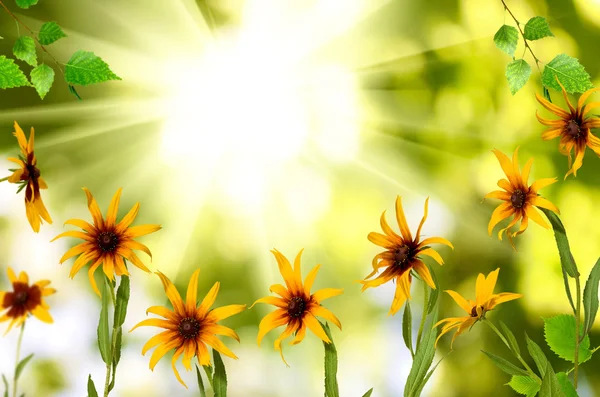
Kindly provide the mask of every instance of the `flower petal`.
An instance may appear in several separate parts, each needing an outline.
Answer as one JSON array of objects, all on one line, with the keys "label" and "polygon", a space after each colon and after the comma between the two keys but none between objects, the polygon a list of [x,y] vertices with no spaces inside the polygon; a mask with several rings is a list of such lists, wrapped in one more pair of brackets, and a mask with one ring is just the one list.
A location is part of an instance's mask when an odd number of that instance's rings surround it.
[{"label": "flower petal", "polygon": [[303,319],[304,324],[319,338],[326,343],[331,343],[331,341],[325,332],[323,328],[319,322],[316,318],[311,312],[307,312]]},{"label": "flower petal", "polygon": [[447,292],[461,308],[470,315],[473,307],[469,302],[458,293],[452,290],[445,290],[446,294]]},{"label": "flower petal", "polygon": [[108,210],[106,218],[106,227],[111,229],[115,226],[118,210],[122,188],[119,188],[111,200]]},{"label": "flower petal", "polygon": [[210,308],[214,303],[218,294],[220,287],[220,282],[216,282],[204,298],[201,303],[195,311],[197,318],[201,318],[205,317],[208,312]]},{"label": "flower petal", "polygon": [[181,297],[174,284],[161,272],[155,272],[159,277],[163,285],[164,290],[176,313],[183,316],[186,314],[184,306]]},{"label": "flower petal", "polygon": [[322,302],[324,300],[332,297],[337,296],[343,293],[343,289],[327,288],[316,291],[313,295],[312,293],[312,298],[318,303]]},{"label": "flower petal", "polygon": [[417,273],[432,289],[436,289],[436,286],[433,280],[429,270],[427,266],[421,261],[419,260],[415,260],[413,264],[413,268]]},{"label": "flower petal", "polygon": [[494,227],[500,222],[510,216],[515,211],[510,203],[511,202],[506,202],[499,205],[493,212],[490,221],[488,225],[488,232],[490,236]]},{"label": "flower petal", "polygon": [[261,342],[261,341],[267,333],[276,328],[283,325],[288,323],[289,317],[286,310],[281,309],[277,309],[264,317],[261,321],[259,325],[259,331],[257,337],[257,343],[259,347]]},{"label": "flower petal", "polygon": [[196,309],[197,292],[198,286],[198,280],[200,269],[196,269],[193,273],[190,279],[187,290],[186,299],[186,309],[188,314],[193,313]]},{"label": "flower petal", "polygon": [[209,316],[215,319],[215,322],[219,321],[239,313],[246,309],[246,305],[228,305],[214,309],[209,312]]},{"label": "flower petal", "polygon": [[320,267],[319,263],[312,269],[305,279],[304,284],[304,292],[306,296],[311,296],[310,291],[315,280],[317,274]]},{"label": "flower petal", "polygon": [[548,229],[551,227],[550,226],[544,219],[536,209],[531,205],[526,205],[525,210],[527,216],[544,228]]},{"label": "flower petal", "polygon": [[100,210],[98,204],[95,199],[91,193],[88,189],[84,187],[83,189],[86,195],[88,208],[92,216],[95,226],[100,229],[104,229],[104,221]]},{"label": "flower petal", "polygon": [[401,233],[405,241],[413,241],[412,236],[406,220],[401,201],[401,196],[397,196],[395,205],[397,222],[400,228]]},{"label": "flower petal", "polygon": [[428,212],[428,205],[429,197],[427,197],[427,198],[424,205],[424,214],[417,230],[416,234],[415,241],[419,241],[421,231],[422,227],[425,222],[427,218]]},{"label": "flower petal", "polygon": [[560,214],[560,212],[558,208],[552,203],[548,200],[540,196],[538,196],[531,199],[531,204],[538,207],[548,209],[558,214]]},{"label": "flower petal", "polygon": [[342,327],[341,324],[338,318],[329,310],[322,306],[316,306],[312,308],[311,307],[310,314],[311,312],[314,316],[318,316],[323,318],[334,323],[341,331]]}]

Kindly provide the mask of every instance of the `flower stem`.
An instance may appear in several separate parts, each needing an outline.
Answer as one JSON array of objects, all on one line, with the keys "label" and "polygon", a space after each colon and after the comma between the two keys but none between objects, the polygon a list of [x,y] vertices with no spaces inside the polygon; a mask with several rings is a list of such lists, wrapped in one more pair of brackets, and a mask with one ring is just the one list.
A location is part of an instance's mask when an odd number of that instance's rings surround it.
[{"label": "flower stem", "polygon": [[489,326],[500,338],[503,342],[509,349],[517,358],[527,371],[530,375],[537,383],[541,384],[541,379],[537,375],[525,361],[522,357],[519,352],[513,351],[505,337],[491,321],[484,318],[481,320]]},{"label": "flower stem", "polygon": [[21,328],[18,339],[16,353],[15,367],[15,371],[13,379],[13,397],[17,397],[17,369],[20,359],[20,353],[25,326],[25,322],[21,326]]},{"label": "flower stem", "polygon": [[424,297],[423,310],[419,328],[418,333],[417,340],[416,349],[418,349],[421,339],[427,314],[427,310],[429,301],[429,289],[427,284],[423,281],[424,291]]},{"label": "flower stem", "polygon": [[523,39],[524,45],[526,49],[530,52],[535,62],[539,73],[541,74],[541,70],[539,65],[541,62],[535,55],[530,47],[519,22],[511,11],[507,6],[505,2],[505,0],[501,0],[502,3],[504,8],[510,15],[515,22],[520,33]]},{"label": "flower stem", "polygon": [[576,308],[576,324],[575,341],[574,364],[574,386],[577,390],[578,376],[578,370],[579,362],[578,364],[579,356],[579,348],[582,338],[580,338],[581,304],[581,289],[579,273],[575,278],[576,284],[576,297],[577,301]]},{"label": "flower stem", "polygon": [[11,176],[6,176],[8,177],[1,178],[0,181],[1,182],[8,180],[10,177]]},{"label": "flower stem", "polygon": [[[106,372],[104,392],[103,396],[107,397],[114,386],[114,380],[115,374],[113,371],[112,381],[111,383],[111,378],[112,362],[106,364]],[[111,338],[111,356],[113,362],[116,349],[116,339],[118,330],[116,325],[117,324],[113,323],[113,328]],[[113,309],[117,308],[116,307],[116,300],[114,288],[115,288],[111,280],[106,281],[110,286],[111,300],[113,305]]]}]

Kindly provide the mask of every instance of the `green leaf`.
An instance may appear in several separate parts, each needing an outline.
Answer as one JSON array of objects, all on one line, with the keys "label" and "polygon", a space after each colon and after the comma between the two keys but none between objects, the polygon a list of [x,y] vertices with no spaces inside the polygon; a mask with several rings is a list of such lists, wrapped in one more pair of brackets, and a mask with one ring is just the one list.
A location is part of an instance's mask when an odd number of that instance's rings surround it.
[{"label": "green leaf", "polygon": [[68,88],[69,90],[71,94],[72,94],[78,98],[78,100],[82,100],[81,96],[78,94],[74,86],[70,84],[69,83]]},{"label": "green leaf", "polygon": [[91,377],[91,375],[90,374],[88,378],[87,389],[88,393],[88,397],[98,397],[98,392],[97,394],[96,388],[93,381]]},{"label": "green leaf", "polygon": [[537,16],[530,19],[526,24],[524,28],[524,35],[525,39],[530,40],[537,40],[546,37],[554,37],[554,34],[551,32],[550,27],[546,19],[540,16]]},{"label": "green leaf", "polygon": [[[567,361],[574,362],[576,326],[575,318],[571,315],[562,314],[544,320],[544,331],[546,342],[553,352]],[[580,344],[578,362],[582,363],[590,359],[592,354],[589,348],[590,344],[589,338],[586,334]]]},{"label": "green leaf", "polygon": [[486,354],[497,367],[506,373],[510,375],[514,375],[519,376],[519,375],[528,376],[527,372],[519,368],[503,358],[488,352],[482,350],[483,353]]},{"label": "green leaf", "polygon": [[435,348],[434,346],[438,331],[438,328],[432,326],[437,322],[438,314],[438,305],[436,305],[431,315],[431,319],[428,326],[425,327],[425,331],[421,342],[417,348],[409,374],[404,389],[404,397],[416,397],[419,395],[419,391],[423,388],[426,380],[428,371],[433,361],[435,354]]},{"label": "green leaf", "polygon": [[508,55],[513,56],[517,46],[518,40],[518,32],[516,28],[512,26],[507,25],[503,25],[496,33],[493,39],[496,46],[501,50],[508,54]]},{"label": "green leaf", "polygon": [[561,389],[557,378],[551,366],[548,366],[546,374],[543,378],[538,397],[565,397],[565,396]]},{"label": "green leaf", "polygon": [[99,57],[92,52],[80,50],[74,53],[66,65],[65,74],[66,81],[71,84],[86,85],[103,82],[111,80],[121,80],[121,78],[112,72],[107,64]]},{"label": "green leaf", "polygon": [[557,245],[561,262],[561,265],[569,276],[573,278],[578,277],[579,273],[574,259],[571,253],[565,229],[559,217],[552,211],[544,208],[540,208],[545,215],[546,215],[550,222],[554,231],[555,238]]},{"label": "green leaf", "polygon": [[196,372],[198,384],[200,395],[200,397],[206,397],[206,394],[202,378],[200,371],[197,365],[194,367],[196,368]]},{"label": "green leaf", "polygon": [[576,310],[570,288],[569,283],[568,277],[569,277],[566,271],[564,266],[561,265],[561,270],[563,278],[564,285],[567,296],[567,297],[572,308],[574,314],[576,314]]},{"label": "green leaf", "polygon": [[13,53],[17,59],[23,60],[27,63],[32,66],[37,66],[37,57],[34,39],[28,36],[20,36],[16,41],[13,47]]},{"label": "green leaf", "polygon": [[509,343],[511,349],[516,355],[520,355],[520,349],[517,341],[514,335],[510,329],[503,323],[505,322],[500,321],[500,325],[503,333],[506,337]]},{"label": "green leaf", "polygon": [[114,316],[114,322],[115,326],[121,327],[124,323],[127,311],[128,302],[130,297],[130,281],[129,276],[123,275],[117,292]]},{"label": "green leaf", "polygon": [[600,258],[599,258],[590,273],[584,289],[583,298],[584,307],[585,311],[584,320],[583,334],[587,334],[591,328],[595,320],[599,305],[598,290],[600,279]]},{"label": "green leaf", "polygon": [[563,53],[558,55],[545,65],[542,75],[542,81],[543,85],[561,92],[561,88],[556,79],[557,76],[567,93],[580,93],[592,88],[594,88],[590,80],[590,76],[576,58],[571,57]]},{"label": "green leaf", "polygon": [[433,310],[434,309],[438,299],[440,290],[438,282],[436,276],[435,272],[427,263],[426,265],[430,272],[432,279],[434,283],[437,287],[436,289],[431,289],[431,291],[428,304],[427,314],[430,314]]},{"label": "green leaf", "polygon": [[65,34],[57,23],[52,21],[53,22],[47,22],[42,25],[38,34],[38,38],[39,42],[43,45],[48,45],[53,43],[62,38],[67,37],[67,35]]},{"label": "green leaf", "polygon": [[5,387],[4,396],[4,397],[8,397],[9,395],[9,385],[7,380],[4,374],[2,374],[2,379]]},{"label": "green leaf", "polygon": [[213,386],[213,374],[212,369],[214,369],[210,366],[203,366],[203,368],[206,374],[208,379],[211,386],[212,388]]},{"label": "green leaf", "polygon": [[54,70],[49,66],[45,64],[41,64],[35,68],[30,72],[31,81],[41,99],[43,99],[49,91],[52,85],[54,80],[55,74]]},{"label": "green leaf", "polygon": [[535,380],[528,376],[512,376],[511,380],[506,385],[510,386],[516,393],[521,394],[528,396],[534,396],[538,392],[540,388],[540,384],[538,384]]},{"label": "green leaf", "polygon": [[332,343],[323,343],[325,351],[324,367],[325,385],[325,395],[328,397],[339,397],[339,391],[337,379],[337,373],[338,363],[337,352],[328,324],[319,322],[331,342]]},{"label": "green leaf", "polygon": [[116,370],[116,368],[121,358],[122,342],[122,327],[119,327],[116,332],[117,332],[116,337],[115,344],[115,348],[113,360],[113,365]]},{"label": "green leaf", "polygon": [[32,353],[20,361],[17,366],[15,370],[15,379],[18,380],[23,370],[29,361],[33,358],[34,354]]},{"label": "green leaf", "polygon": [[24,9],[28,9],[29,7],[37,4],[38,2],[38,0],[15,0],[15,1],[17,5],[18,6]]},{"label": "green leaf", "polygon": [[552,103],[552,99],[551,98],[550,93],[547,87],[543,86],[543,95],[548,101]]},{"label": "green leaf", "polygon": [[362,397],[370,397],[373,391],[373,388],[372,388],[368,390]]},{"label": "green leaf", "polygon": [[576,390],[573,385],[569,380],[567,374],[563,372],[560,372],[556,374],[556,375],[559,385],[566,397],[578,397],[577,391]]},{"label": "green leaf", "polygon": [[99,349],[103,360],[106,364],[110,364],[112,360],[111,355],[111,349],[108,318],[108,308],[110,304],[109,288],[107,279],[104,275],[102,286],[102,303],[100,317],[97,332]]},{"label": "green leaf", "polygon": [[213,348],[213,356],[215,369],[214,372],[213,383],[214,397],[226,397],[227,393],[227,378],[223,361],[218,351]]},{"label": "green leaf", "polygon": [[452,352],[451,350],[447,355],[441,358],[429,371],[425,377],[420,383],[419,387],[417,391],[416,396],[420,396],[423,389],[425,385],[444,358]]},{"label": "green leaf", "polygon": [[410,305],[407,299],[403,315],[402,324],[402,332],[404,341],[407,348],[412,352],[412,318]]},{"label": "green leaf", "polygon": [[524,86],[527,82],[531,74],[531,68],[527,62],[523,59],[519,59],[511,62],[507,65],[505,75],[507,79],[511,93],[513,95]]},{"label": "green leaf", "polygon": [[530,354],[536,364],[542,378],[545,376],[547,366],[550,365],[545,355],[539,345],[529,338],[527,334],[525,334],[526,336],[527,347]]}]

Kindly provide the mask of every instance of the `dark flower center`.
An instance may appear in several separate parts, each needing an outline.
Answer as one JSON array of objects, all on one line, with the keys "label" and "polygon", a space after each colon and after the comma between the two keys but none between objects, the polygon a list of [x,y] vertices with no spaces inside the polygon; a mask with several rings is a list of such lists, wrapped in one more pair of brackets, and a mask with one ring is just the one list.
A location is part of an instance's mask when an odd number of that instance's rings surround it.
[{"label": "dark flower center", "polygon": [[28,298],[28,294],[27,290],[20,290],[14,294],[14,304],[17,305],[23,305],[27,302]]},{"label": "dark flower center", "polygon": [[473,306],[472,310],[471,311],[471,317],[478,317],[477,308],[477,306]]},{"label": "dark flower center", "polygon": [[566,134],[572,138],[579,138],[581,134],[581,132],[579,124],[576,120],[571,119],[568,123],[566,129]]},{"label": "dark flower center", "polygon": [[292,298],[291,298],[288,304],[288,310],[287,310],[290,317],[294,318],[298,318],[302,316],[304,312],[306,307],[306,303],[303,297],[294,297]]},{"label": "dark flower center", "polygon": [[38,179],[40,176],[40,170],[36,167],[35,166],[30,164],[26,164],[26,167],[28,179]]},{"label": "dark flower center", "polygon": [[118,244],[119,240],[118,236],[112,232],[103,232],[98,235],[97,239],[97,243],[100,249],[105,252],[110,252],[114,251]]},{"label": "dark flower center", "polygon": [[407,245],[403,245],[403,246],[397,248],[394,252],[394,263],[399,266],[403,265],[408,261],[410,253],[410,249]]},{"label": "dark flower center", "polygon": [[0,302],[1,308],[9,309],[5,314],[10,318],[17,318],[24,315],[28,312],[30,312],[42,303],[42,290],[36,285],[29,286],[28,284],[17,281],[13,283],[13,292],[6,292],[3,301]]},{"label": "dark flower center", "polygon": [[516,189],[512,194],[510,200],[513,207],[519,209],[523,207],[525,203],[525,199],[526,197],[525,193],[521,190],[520,189]]},{"label": "dark flower center", "polygon": [[180,321],[178,329],[180,335],[187,339],[195,338],[200,330],[200,324],[196,319],[192,317],[188,317]]}]

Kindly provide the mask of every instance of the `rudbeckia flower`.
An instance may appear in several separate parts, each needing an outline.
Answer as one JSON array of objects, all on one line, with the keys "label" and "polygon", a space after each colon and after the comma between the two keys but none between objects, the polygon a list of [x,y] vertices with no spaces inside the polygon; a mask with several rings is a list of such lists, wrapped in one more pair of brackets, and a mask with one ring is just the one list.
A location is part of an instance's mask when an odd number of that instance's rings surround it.
[{"label": "rudbeckia flower", "polygon": [[78,255],[70,272],[70,277],[73,278],[79,270],[87,264],[92,263],[88,271],[89,280],[95,292],[100,295],[99,291],[94,278],[94,273],[99,266],[103,264],[103,272],[110,280],[114,280],[114,275],[130,275],[123,259],[129,260],[133,265],[150,274],[149,270],[132,250],[142,250],[152,258],[149,248],[133,239],[161,230],[161,225],[148,225],[130,226],[137,216],[140,206],[137,202],[120,222],[116,223],[119,202],[122,189],[118,189],[112,199],[108,209],[106,219],[104,219],[97,203],[88,188],[82,188],[86,192],[88,207],[93,219],[93,225],[83,220],[77,219],[66,220],[65,224],[70,224],[81,228],[85,232],[77,231],[67,231],[56,236],[52,241],[62,237],[73,237],[85,240],[84,242],[69,249],[60,260],[61,264],[71,257]]},{"label": "rudbeckia flower", "polygon": [[210,310],[218,294],[220,283],[216,282],[201,303],[197,306],[197,293],[199,269],[192,274],[187,290],[186,300],[184,303],[174,284],[161,272],[156,273],[160,278],[167,296],[171,303],[174,310],[160,306],[149,307],[146,313],[154,313],[164,318],[162,319],[155,318],[143,320],[132,328],[129,332],[141,326],[153,326],[166,329],[152,338],[143,346],[142,355],[152,348],[156,347],[150,359],[150,367],[152,371],[160,359],[170,351],[175,350],[172,360],[172,368],[178,381],[187,388],[180,376],[175,365],[179,357],[183,355],[182,362],[187,371],[191,371],[191,360],[196,356],[201,366],[211,366],[211,361],[207,345],[221,353],[232,358],[237,359],[236,355],[215,335],[224,335],[240,341],[239,337],[235,331],[217,323],[220,321],[243,311],[247,305],[230,305]]},{"label": "rudbeckia flower", "polygon": [[506,293],[493,294],[500,268],[490,273],[487,278],[483,274],[479,274],[476,281],[476,297],[475,301],[466,299],[456,292],[451,290],[445,290],[454,300],[467,314],[467,316],[461,317],[446,318],[436,323],[434,328],[442,324],[445,324],[436,340],[435,345],[442,336],[453,329],[457,329],[451,341],[451,347],[456,337],[472,326],[478,321],[485,319],[486,314],[500,304],[506,302],[516,299],[521,298],[522,294]]},{"label": "rudbeckia flower", "polygon": [[396,289],[389,315],[395,314],[410,297],[410,287],[412,279],[411,270],[415,271],[433,290],[436,286],[428,268],[422,260],[422,256],[429,256],[441,265],[445,262],[438,252],[428,246],[432,244],[444,244],[452,248],[452,244],[446,239],[439,237],[430,237],[421,241],[421,229],[426,220],[428,213],[428,197],[424,206],[424,214],[414,238],[411,233],[406,221],[400,196],[396,197],[396,219],[400,229],[400,235],[393,231],[385,219],[385,211],[381,214],[380,223],[384,234],[373,232],[369,233],[368,238],[371,242],[386,249],[374,257],[372,262],[373,272],[364,278],[367,279],[376,274],[380,268],[386,268],[378,277],[372,280],[361,280],[363,291],[369,288],[379,286],[393,279],[396,279]]},{"label": "rudbeckia flower", "polygon": [[259,346],[264,336],[272,330],[280,326],[286,325],[285,329],[275,342],[273,347],[280,352],[282,360],[286,363],[281,346],[281,342],[295,333],[295,337],[290,344],[295,345],[303,341],[308,327],[314,334],[326,343],[332,343],[316,317],[318,316],[330,321],[341,329],[341,324],[338,318],[330,311],[321,305],[324,300],[344,293],[343,289],[325,288],[312,293],[310,292],[320,266],[316,264],[302,283],[301,272],[301,259],[302,249],[296,256],[293,269],[287,258],[277,250],[271,250],[278,264],[280,272],[286,285],[275,284],[270,287],[270,291],[279,295],[281,297],[269,296],[257,300],[251,308],[258,303],[265,303],[273,305],[278,308],[264,317],[259,325],[259,332],[257,338],[257,342]]},{"label": "rudbeckia flower", "polygon": [[13,326],[21,326],[31,314],[40,320],[47,323],[54,323],[49,311],[50,307],[44,302],[44,297],[54,294],[56,290],[52,288],[46,288],[50,284],[50,280],[42,280],[30,285],[28,274],[22,270],[17,278],[12,268],[8,267],[7,271],[9,280],[12,285],[13,291],[0,291],[0,299],[1,307],[0,313],[4,311],[0,318],[0,322],[11,320],[8,328],[5,334],[9,332]]},{"label": "rudbeckia flower", "polygon": [[40,189],[47,189],[48,187],[41,175],[39,168],[37,168],[37,159],[34,153],[34,130],[32,126],[30,133],[29,140],[27,140],[23,131],[15,120],[14,127],[16,131],[12,133],[16,137],[22,153],[18,158],[8,158],[8,160],[17,164],[21,168],[9,170],[14,173],[6,178],[8,182],[20,185],[19,191],[25,187],[25,205],[27,218],[34,232],[39,232],[42,219],[52,225],[52,220],[41,198]]},{"label": "rudbeckia flower", "polygon": [[[575,109],[568,98],[567,93],[561,83],[557,80],[562,89],[563,95],[569,110],[564,110],[548,101],[540,95],[536,93],[536,98],[541,105],[561,119],[551,120],[540,117],[536,111],[536,117],[540,123],[551,128],[542,133],[542,139],[549,140],[560,137],[559,146],[560,153],[568,156],[568,165],[570,169],[565,176],[565,180],[571,173],[575,176],[578,169],[581,168],[585,152],[587,146],[600,157],[600,139],[595,136],[591,133],[590,129],[600,127],[600,119],[596,116],[588,116],[589,112],[596,107],[600,106],[600,102],[592,102],[586,105],[585,102],[593,92],[600,90],[600,88],[594,88],[587,91],[580,96]],[[572,163],[572,153],[573,149],[575,153],[575,161]]]},{"label": "rudbeckia flower", "polygon": [[548,230],[550,226],[534,207],[545,208],[560,214],[559,209],[548,200],[538,194],[539,190],[557,181],[557,178],[546,178],[535,181],[529,186],[528,181],[533,159],[529,159],[521,172],[519,172],[518,155],[518,147],[513,154],[512,162],[506,155],[495,149],[493,151],[508,179],[500,179],[497,184],[503,191],[498,190],[488,193],[484,198],[495,198],[505,201],[494,210],[488,226],[488,232],[490,236],[494,227],[502,220],[514,215],[512,221],[498,232],[498,238],[502,241],[502,235],[505,231],[511,239],[510,229],[521,220],[520,229],[516,232],[512,233],[512,237],[522,233],[527,229],[529,218]]}]

